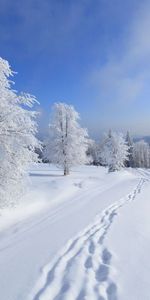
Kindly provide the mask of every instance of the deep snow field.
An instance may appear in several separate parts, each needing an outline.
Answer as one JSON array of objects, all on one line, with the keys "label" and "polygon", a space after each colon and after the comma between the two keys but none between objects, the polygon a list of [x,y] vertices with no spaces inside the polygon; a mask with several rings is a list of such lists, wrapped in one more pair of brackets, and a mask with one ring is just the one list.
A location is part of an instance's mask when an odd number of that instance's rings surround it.
[{"label": "deep snow field", "polygon": [[62,171],[45,163],[31,166],[30,173],[30,184],[26,195],[22,197],[16,209],[7,209],[0,211],[0,300],[150,300],[150,216],[150,172],[146,170],[123,170],[119,172],[108,174],[107,169],[102,167],[86,166],[74,169],[70,176],[66,177],[62,176]]}]

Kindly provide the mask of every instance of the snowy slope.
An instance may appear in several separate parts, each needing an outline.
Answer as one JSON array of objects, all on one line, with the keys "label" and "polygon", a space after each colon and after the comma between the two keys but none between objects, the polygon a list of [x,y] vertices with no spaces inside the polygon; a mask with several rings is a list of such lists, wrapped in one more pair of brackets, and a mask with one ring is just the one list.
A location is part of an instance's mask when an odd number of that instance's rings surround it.
[{"label": "snowy slope", "polygon": [[[31,187],[27,194],[23,197],[21,205],[13,211],[2,211],[1,215],[0,236],[0,299],[7,300],[41,299],[56,300],[109,299],[107,300],[123,299],[149,299],[148,282],[149,269],[148,264],[148,254],[150,245],[149,234],[149,222],[148,215],[149,203],[148,199],[149,193],[149,172],[139,171],[123,171],[108,175],[106,168],[88,166],[75,169],[70,177],[64,178],[58,169],[41,164],[30,169]],[[134,285],[137,279],[135,269],[138,268],[138,279],[144,289],[144,298],[137,298]],[[138,259],[142,259],[142,254],[146,254],[144,260],[144,266],[139,266]],[[145,276],[142,275],[146,266]],[[132,263],[130,266],[130,257],[132,257]],[[131,289],[126,289],[127,283]],[[143,234],[139,242],[141,232]],[[139,218],[137,223],[137,213]]]}]

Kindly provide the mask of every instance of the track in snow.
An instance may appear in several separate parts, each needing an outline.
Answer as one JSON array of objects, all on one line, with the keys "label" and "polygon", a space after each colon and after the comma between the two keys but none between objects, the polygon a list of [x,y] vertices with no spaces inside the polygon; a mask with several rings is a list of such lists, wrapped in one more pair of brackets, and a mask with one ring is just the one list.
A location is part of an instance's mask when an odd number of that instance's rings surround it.
[{"label": "track in snow", "polygon": [[76,237],[68,242],[66,246],[57,256],[52,262],[43,269],[41,277],[29,299],[36,300],[92,300],[118,300],[117,291],[117,285],[111,278],[110,271],[114,271],[111,263],[112,255],[109,250],[104,245],[104,240],[116,215],[121,207],[127,203],[134,200],[137,194],[141,192],[141,189],[144,183],[148,179],[141,178],[137,186],[129,195],[105,209],[102,214],[98,215],[93,223]]}]

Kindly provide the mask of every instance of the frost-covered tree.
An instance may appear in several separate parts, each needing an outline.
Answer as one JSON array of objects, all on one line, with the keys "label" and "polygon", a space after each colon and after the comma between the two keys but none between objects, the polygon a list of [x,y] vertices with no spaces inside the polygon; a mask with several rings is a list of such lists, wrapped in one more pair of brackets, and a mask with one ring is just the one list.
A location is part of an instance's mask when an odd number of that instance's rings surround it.
[{"label": "frost-covered tree", "polygon": [[78,165],[83,164],[87,162],[87,157],[86,153],[88,146],[88,135],[87,130],[80,127],[79,122],[79,115],[72,106],[68,105],[64,103],[55,103],[53,108],[53,112],[51,122],[49,126],[49,136],[46,142],[45,157],[58,166],[62,167],[64,171],[64,175],[68,175],[70,171],[71,167]]},{"label": "frost-covered tree", "polygon": [[130,136],[130,134],[128,130],[126,137],[126,138],[125,140],[128,147],[128,159],[125,164],[127,168],[128,167],[133,167],[133,142]]},{"label": "frost-covered tree", "polygon": [[147,143],[143,140],[140,141],[135,143],[134,142],[133,149],[133,153],[134,167],[145,168],[149,168],[150,166],[150,148],[148,143]]},{"label": "frost-covered tree", "polygon": [[14,73],[10,67],[8,62],[0,57],[0,206],[10,205],[14,203],[17,197],[23,189],[25,176],[26,172],[26,168],[30,162],[37,161],[37,156],[33,150],[40,145],[35,136],[37,129],[35,118],[36,118],[36,113],[30,110],[36,101],[35,97],[28,94],[23,94],[18,95],[16,91],[12,89],[13,82],[8,79],[14,75]]},{"label": "frost-covered tree", "polygon": [[89,163],[93,165],[97,165],[96,166],[100,165],[99,152],[99,144],[94,141],[95,140],[90,140],[89,143],[88,147],[87,154],[89,158]]},{"label": "frost-covered tree", "polygon": [[98,160],[100,165],[104,166],[108,166],[108,165],[104,156],[106,155],[104,155],[105,151],[105,147],[107,143],[112,136],[112,133],[111,128],[108,132],[108,134],[104,133],[104,134],[99,144],[98,145],[97,154]]},{"label": "frost-covered tree", "polygon": [[120,170],[125,164],[125,162],[128,158],[128,147],[126,144],[122,134],[118,134],[114,132],[108,133],[110,134],[106,138],[103,144],[103,150],[101,154],[102,159],[104,164],[108,166],[109,170],[109,172],[114,172],[112,171]]},{"label": "frost-covered tree", "polygon": [[112,134],[112,130],[110,129],[109,128],[108,137],[111,138]]}]

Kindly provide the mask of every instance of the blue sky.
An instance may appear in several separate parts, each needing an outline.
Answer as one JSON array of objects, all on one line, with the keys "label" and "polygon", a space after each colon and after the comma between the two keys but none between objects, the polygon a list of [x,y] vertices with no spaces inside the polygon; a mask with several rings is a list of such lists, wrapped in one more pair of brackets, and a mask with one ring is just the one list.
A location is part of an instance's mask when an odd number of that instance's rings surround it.
[{"label": "blue sky", "polygon": [[88,127],[91,136],[100,136],[102,131],[106,131],[110,127],[116,130],[123,131],[130,130],[133,135],[148,135],[150,126],[150,36],[149,32],[150,24],[150,1],[132,0],[52,0],[14,0],[0,0],[0,42],[1,56],[9,61],[13,69],[19,73],[15,77],[15,88],[20,91],[29,92],[37,97],[41,104],[38,109],[41,113],[39,121],[40,133],[44,134],[48,124],[51,106],[54,102],[61,101],[73,104],[80,113],[82,126]]}]

